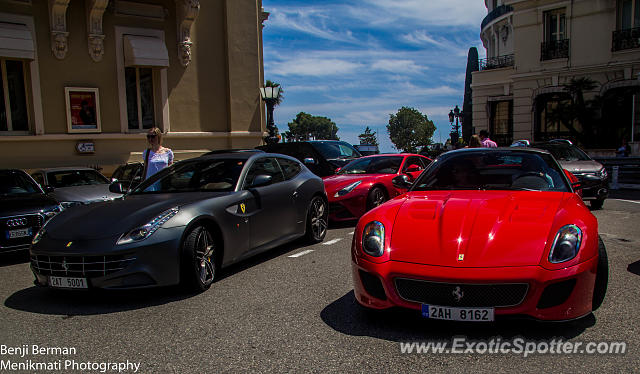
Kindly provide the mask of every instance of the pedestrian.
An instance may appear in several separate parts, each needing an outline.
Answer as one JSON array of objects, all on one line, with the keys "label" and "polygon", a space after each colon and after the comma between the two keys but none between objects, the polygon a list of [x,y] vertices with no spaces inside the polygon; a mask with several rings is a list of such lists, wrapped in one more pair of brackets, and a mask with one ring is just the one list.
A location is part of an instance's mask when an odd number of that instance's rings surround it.
[{"label": "pedestrian", "polygon": [[478,148],[483,147],[482,143],[479,136],[476,134],[475,134],[470,137],[468,148]]},{"label": "pedestrian", "polygon": [[616,157],[627,157],[629,156],[631,152],[631,148],[626,139],[626,138],[623,137],[621,146],[616,150]]},{"label": "pedestrian", "polygon": [[162,146],[162,131],[158,128],[154,127],[149,130],[146,136],[149,146],[143,153],[144,163],[144,179],[147,179],[154,174],[163,169],[169,166],[173,163],[174,157],[172,150]]},{"label": "pedestrian", "polygon": [[489,134],[488,131],[483,129],[479,133],[479,137],[483,147],[489,148],[493,148],[497,147],[497,143],[493,141],[489,138]]}]

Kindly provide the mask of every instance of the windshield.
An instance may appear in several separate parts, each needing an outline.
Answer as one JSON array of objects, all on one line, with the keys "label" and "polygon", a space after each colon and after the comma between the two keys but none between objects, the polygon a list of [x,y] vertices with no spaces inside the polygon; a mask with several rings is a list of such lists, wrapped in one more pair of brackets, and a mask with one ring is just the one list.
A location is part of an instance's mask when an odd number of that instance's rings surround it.
[{"label": "windshield", "polygon": [[345,142],[311,142],[312,146],[326,159],[335,159],[358,158],[362,156],[354,147],[349,144]]},{"label": "windshield", "polygon": [[69,170],[65,171],[47,172],[47,179],[48,185],[56,188],[76,186],[91,185],[108,184],[109,182],[107,178],[103,176],[95,170]]},{"label": "windshield", "polygon": [[571,190],[567,185],[563,173],[551,156],[544,154],[503,151],[485,151],[483,152],[462,152],[436,161],[419,179],[415,184],[413,191],[430,190],[520,190],[543,191],[558,191],[567,192]]},{"label": "windshield", "polygon": [[164,169],[145,181],[132,192],[133,194],[148,193],[189,192],[203,191],[214,192],[234,191],[246,160],[238,159],[211,159],[207,160],[190,161],[178,163],[168,168]]},{"label": "windshield", "polygon": [[5,196],[24,195],[29,194],[40,193],[42,192],[38,186],[26,175],[20,172],[10,171],[0,171],[0,195]]},{"label": "windshield", "polygon": [[403,157],[395,156],[382,156],[380,157],[368,157],[355,160],[343,167],[337,174],[396,174],[402,162]]},{"label": "windshield", "polygon": [[531,146],[540,149],[546,150],[550,153],[559,161],[587,161],[592,159],[578,147],[572,145],[559,143],[551,143],[547,144],[535,144]]}]

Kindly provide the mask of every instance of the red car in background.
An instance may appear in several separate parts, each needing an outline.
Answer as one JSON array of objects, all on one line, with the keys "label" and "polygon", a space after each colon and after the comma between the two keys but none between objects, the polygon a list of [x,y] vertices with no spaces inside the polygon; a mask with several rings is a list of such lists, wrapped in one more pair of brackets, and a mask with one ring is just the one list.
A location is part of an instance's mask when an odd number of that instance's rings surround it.
[{"label": "red car in background", "polygon": [[406,189],[398,188],[393,185],[392,179],[400,175],[406,175],[409,181],[414,181],[431,162],[429,158],[415,154],[379,154],[360,158],[349,163],[342,168],[334,175],[323,178],[329,202],[329,219],[334,221],[355,220],[369,210],[380,205],[388,200],[406,192]]},{"label": "red car in background", "polygon": [[362,306],[374,309],[384,309],[396,306],[419,310],[425,318],[462,321],[493,321],[498,315],[522,315],[541,320],[571,320],[587,315],[600,306],[604,299],[608,280],[608,263],[605,247],[598,233],[598,222],[573,189],[580,185],[569,181],[570,174],[564,171],[553,157],[546,151],[518,148],[454,150],[442,155],[412,185],[404,175],[394,178],[394,183],[410,189],[407,193],[363,215],[356,226],[352,248],[352,271],[355,297]]}]

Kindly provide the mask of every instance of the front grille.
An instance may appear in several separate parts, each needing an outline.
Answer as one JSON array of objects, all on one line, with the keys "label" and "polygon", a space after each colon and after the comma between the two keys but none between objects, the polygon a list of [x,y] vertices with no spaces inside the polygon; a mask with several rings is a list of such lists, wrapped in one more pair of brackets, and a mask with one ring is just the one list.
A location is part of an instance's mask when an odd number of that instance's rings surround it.
[{"label": "front grille", "polygon": [[454,307],[499,307],[514,306],[520,304],[524,299],[528,290],[528,284],[524,283],[502,284],[476,284],[454,283],[445,283],[433,282],[413,279],[395,278],[396,289],[400,297],[408,301],[433,305],[449,306]]},{"label": "front grille", "polygon": [[[23,247],[27,248],[30,244],[33,237],[43,224],[44,218],[39,214],[30,214],[25,215],[6,217],[0,217],[0,228],[1,232],[0,241],[0,251],[13,250]],[[9,232],[13,230],[27,229],[28,227],[31,231],[30,235],[16,238],[9,238]]]},{"label": "front grille", "polygon": [[104,276],[111,274],[124,269],[134,261],[136,257],[127,257],[123,255],[93,256],[61,256],[31,255],[31,267],[39,274],[49,276],[85,277],[90,278]]}]

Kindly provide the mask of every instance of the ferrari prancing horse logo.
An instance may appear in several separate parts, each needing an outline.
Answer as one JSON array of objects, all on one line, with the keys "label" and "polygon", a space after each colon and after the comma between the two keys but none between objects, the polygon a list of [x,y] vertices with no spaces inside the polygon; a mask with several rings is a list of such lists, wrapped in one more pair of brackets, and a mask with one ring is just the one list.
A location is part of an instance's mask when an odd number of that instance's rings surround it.
[{"label": "ferrari prancing horse logo", "polygon": [[244,203],[241,203],[240,206],[240,208],[243,214],[245,213],[246,209],[246,207]]},{"label": "ferrari prancing horse logo", "polygon": [[463,261],[464,259],[464,254],[459,254],[458,259],[458,261]]}]

